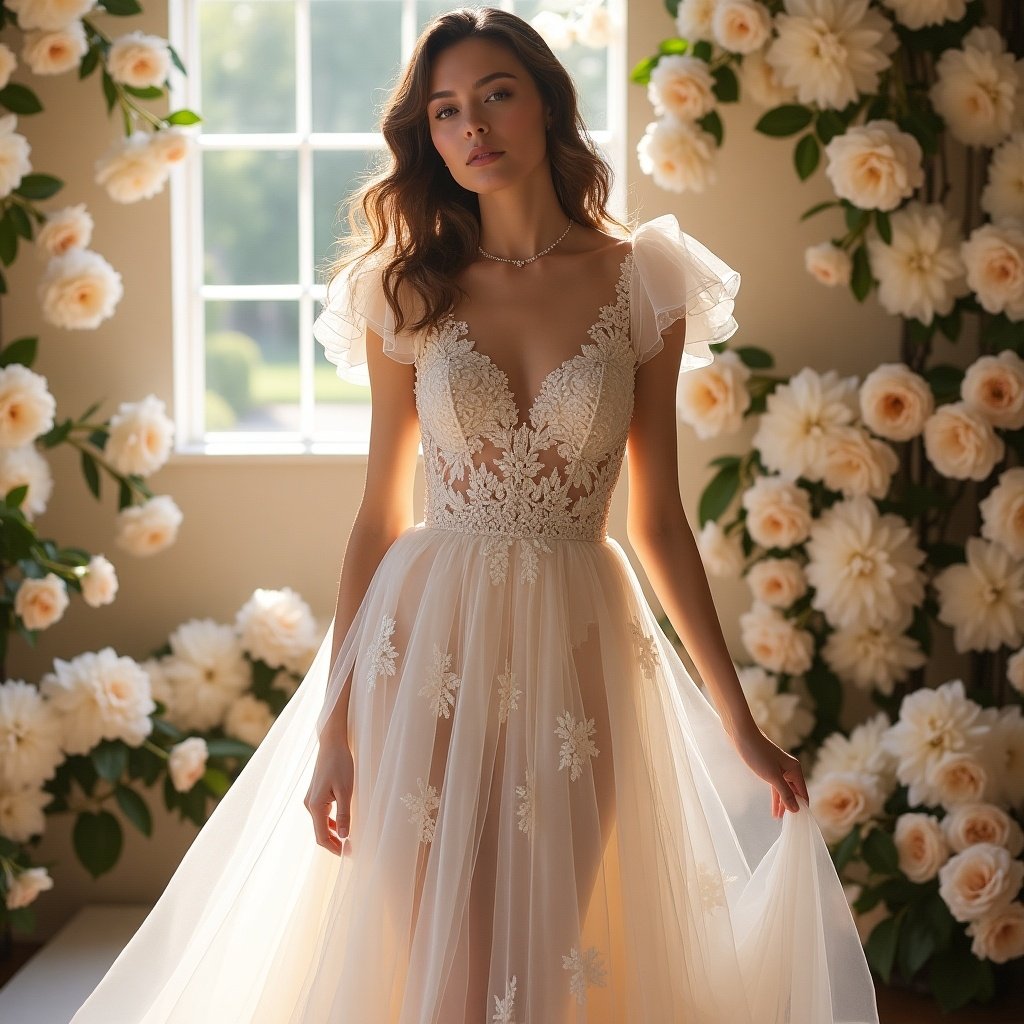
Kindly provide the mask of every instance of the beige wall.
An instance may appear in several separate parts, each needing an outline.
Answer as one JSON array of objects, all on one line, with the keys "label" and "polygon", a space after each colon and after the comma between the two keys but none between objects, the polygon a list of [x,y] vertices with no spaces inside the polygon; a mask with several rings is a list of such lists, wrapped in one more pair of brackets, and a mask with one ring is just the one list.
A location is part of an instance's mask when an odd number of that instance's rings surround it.
[{"label": "beige wall", "polygon": [[[255,587],[292,586],[326,619],[332,614],[340,562],[362,485],[364,459],[340,457],[260,458],[175,458],[151,481],[157,491],[172,494],[186,516],[176,546],[149,560],[132,559],[112,546],[114,491],[98,506],[85,489],[76,460],[64,449],[54,460],[56,483],[51,507],[39,523],[46,534],[109,555],[118,567],[122,588],[117,603],[96,611],[75,600],[64,620],[45,634],[36,653],[15,639],[8,674],[35,680],[57,658],[112,645],[121,653],[144,658],[181,621],[206,615],[227,622]],[[744,275],[735,313],[741,326],[733,342],[767,347],[785,374],[806,364],[853,373],[896,355],[896,322],[881,313],[873,298],[861,307],[847,295],[815,285],[803,272],[803,248],[842,230],[832,213],[798,224],[800,212],[831,194],[820,170],[811,183],[800,185],[791,167],[791,143],[769,140],[751,132],[760,111],[746,104],[728,109],[718,184],[702,195],[680,196],[660,190],[638,170],[634,145],[652,114],[644,89],[628,86],[628,212],[646,219],[673,211],[683,226]],[[119,402],[154,393],[172,405],[171,299],[168,192],[130,206],[114,205],[92,181],[93,163],[121,129],[105,117],[98,80],[31,78],[47,109],[42,116],[18,120],[31,142],[34,167],[65,177],[67,187],[48,207],[85,201],[97,222],[92,246],[122,273],[126,293],[115,315],[95,331],[66,332],[42,323],[33,297],[41,266],[27,247],[10,274],[11,296],[4,303],[4,342],[31,331],[41,335],[41,356],[36,368],[48,377],[62,414],[76,413],[103,395],[108,415]],[[52,819],[37,855],[55,861],[56,888],[37,902],[41,937],[47,935],[85,901],[156,899],[195,832],[161,812],[159,792],[152,794],[156,836],[145,841],[128,826],[126,853],[117,869],[94,883],[70,852],[70,820]],[[680,426],[680,484],[692,524],[708,460],[721,452],[741,450],[750,433],[718,443],[699,442],[688,427]],[[647,0],[630,9],[628,67],[649,53],[673,27],[660,4]],[[737,615],[748,606],[744,585],[712,580],[727,638],[737,660],[746,660],[738,638]],[[167,35],[166,6],[157,0],[129,24],[102,16],[96,20],[110,32],[138,29]],[[611,532],[624,545],[625,471],[615,498]]]}]

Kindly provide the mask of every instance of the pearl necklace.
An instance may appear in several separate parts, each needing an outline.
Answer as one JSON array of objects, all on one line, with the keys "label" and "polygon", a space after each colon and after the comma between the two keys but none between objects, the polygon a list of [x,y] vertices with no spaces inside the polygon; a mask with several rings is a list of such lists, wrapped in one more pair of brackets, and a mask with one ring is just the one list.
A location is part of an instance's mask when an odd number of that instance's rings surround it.
[{"label": "pearl necklace", "polygon": [[486,252],[478,246],[478,250],[480,254],[490,259],[514,264],[517,267],[521,267],[528,263],[532,262],[552,249],[565,237],[573,223],[571,217],[565,230],[557,240],[546,248],[530,257],[523,259],[513,259],[496,256]]}]

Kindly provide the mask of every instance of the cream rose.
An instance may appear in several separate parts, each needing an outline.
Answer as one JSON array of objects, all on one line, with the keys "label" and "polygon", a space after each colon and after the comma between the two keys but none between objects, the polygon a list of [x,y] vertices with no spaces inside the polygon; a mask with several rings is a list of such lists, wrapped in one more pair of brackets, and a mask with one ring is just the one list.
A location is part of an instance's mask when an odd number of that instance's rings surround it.
[{"label": "cream rose", "polygon": [[741,640],[748,651],[757,663],[769,671],[797,675],[807,671],[811,666],[814,644],[813,636],[809,631],[798,628],[793,622],[785,618],[778,610],[760,602],[755,601],[751,609],[740,616]]},{"label": "cream rose", "polygon": [[15,131],[16,119],[15,114],[4,114],[0,119],[0,198],[4,198],[17,188],[25,176],[31,172],[32,167],[29,157],[31,146],[23,135]]},{"label": "cream rose", "polygon": [[42,578],[27,578],[22,581],[15,595],[14,609],[28,630],[39,630],[48,628],[61,619],[69,603],[66,585],[60,577],[51,572]]},{"label": "cream rose", "polygon": [[1000,474],[997,484],[979,504],[982,520],[981,535],[987,539],[1000,544],[1015,558],[1024,558],[1024,467],[1013,467]]},{"label": "cream rose", "polygon": [[893,210],[923,184],[922,149],[914,136],[899,129],[895,122],[887,119],[875,119],[862,126],[851,127],[831,140],[824,149],[828,162],[825,172],[838,196],[863,209]]},{"label": "cream rose", "polygon": [[80,18],[93,9],[95,0],[7,0],[5,6],[17,14],[19,27],[24,31],[33,29],[56,30],[66,25],[73,20]]},{"label": "cream rose", "polygon": [[930,814],[917,812],[900,814],[895,826],[894,841],[898,855],[900,870],[913,882],[922,883],[934,878],[943,864],[949,859],[950,851],[938,819]]},{"label": "cream rose", "polygon": [[960,401],[941,406],[926,420],[923,433],[926,455],[939,472],[948,478],[982,480],[989,476],[1005,451],[1005,444],[987,420]]},{"label": "cream rose", "polygon": [[983,355],[968,367],[961,385],[961,397],[967,407],[979,413],[995,427],[1016,430],[1024,426],[1024,361],[1013,350],[1007,349],[996,355]]},{"label": "cream rose", "polygon": [[809,807],[827,844],[837,842],[845,837],[855,825],[866,823],[881,813],[884,797],[877,777],[865,772],[848,771],[829,773],[808,782]]},{"label": "cream rose", "polygon": [[978,843],[951,857],[939,871],[940,884],[939,892],[955,919],[961,922],[974,921],[1009,904],[1019,890],[1024,879],[1024,863],[1013,859],[1006,848],[987,843]]},{"label": "cream rose", "polygon": [[688,122],[700,119],[713,109],[716,101],[713,91],[714,82],[706,62],[694,56],[669,54],[661,57],[651,73],[648,88],[648,97],[657,115],[670,114],[680,122]]},{"label": "cream rose", "polygon": [[122,474],[148,476],[164,465],[168,457],[174,435],[174,422],[165,414],[165,403],[154,395],[148,395],[144,400],[135,403],[125,402],[121,404],[117,413],[111,418],[105,454],[116,470]]},{"label": "cream rose", "polygon": [[17,66],[17,59],[13,51],[5,43],[0,43],[0,89],[5,88],[9,82],[12,74]]},{"label": "cream rose", "polygon": [[269,706],[263,701],[251,694],[246,693],[239,696],[229,707],[224,722],[224,729],[227,734],[249,744],[254,747],[258,746],[266,736],[274,722],[274,716]]},{"label": "cream rose", "polygon": [[747,54],[760,49],[768,40],[771,34],[772,20],[771,14],[763,4],[754,0],[718,0],[715,6],[711,24],[713,36],[718,45],[729,52]]},{"label": "cream rose", "polygon": [[743,416],[752,401],[746,384],[751,372],[733,351],[724,351],[716,356],[715,361],[701,372],[684,374],[679,383],[677,394],[677,410],[681,419],[693,427],[700,438],[706,439],[736,432],[742,425]]},{"label": "cream rose", "polygon": [[883,498],[888,491],[892,477],[899,466],[899,460],[894,450],[885,442],[872,437],[859,427],[848,426],[836,428],[824,441],[822,472],[822,480],[827,487],[840,492],[847,497],[866,495],[876,498]]},{"label": "cream rose", "polygon": [[1024,832],[1016,821],[1003,809],[991,803],[973,801],[962,803],[952,808],[942,820],[941,825],[946,841],[954,852],[962,852],[976,843],[989,843],[1007,848],[1012,856],[1018,857],[1024,849]]},{"label": "cream rose", "polygon": [[115,567],[105,556],[98,554],[91,558],[81,579],[82,595],[85,602],[92,607],[99,607],[111,603],[115,598],[119,585]]},{"label": "cream rose", "polygon": [[783,85],[776,70],[765,58],[765,49],[745,54],[740,72],[742,87],[741,91],[744,97],[748,97],[758,106],[764,109],[770,109],[777,106],[795,101],[797,91],[795,87]]},{"label": "cream rose", "polygon": [[934,396],[926,380],[903,363],[887,363],[877,367],[866,376],[859,390],[859,403],[862,420],[865,426],[878,436],[892,441],[906,441],[920,434],[927,419],[934,412]]},{"label": "cream rose", "polygon": [[173,787],[180,792],[187,792],[204,776],[208,758],[208,747],[205,738],[192,736],[171,747],[168,758],[168,771]]},{"label": "cream rose", "polygon": [[28,443],[50,430],[53,426],[56,403],[47,386],[46,378],[18,363],[13,363],[0,369],[0,447],[19,447]]},{"label": "cream rose", "polygon": [[1024,905],[1020,902],[1013,902],[971,922],[964,931],[973,939],[971,949],[972,954],[979,959],[987,959],[999,963],[1005,963],[1024,956]]},{"label": "cream rose", "polygon": [[797,560],[790,558],[765,558],[751,566],[746,575],[746,579],[755,600],[776,608],[787,608],[806,593],[808,585],[802,565]]},{"label": "cream rose", "polygon": [[789,549],[806,540],[810,532],[812,521],[809,495],[802,487],[778,476],[760,476],[743,494],[741,501],[746,513],[746,528],[754,542],[765,548]]},{"label": "cream rose", "polygon": [[107,58],[107,67],[112,79],[117,82],[138,88],[164,87],[171,67],[171,58],[167,41],[159,36],[146,34],[140,31],[134,31],[116,38],[110,46]]},{"label": "cream rose", "polygon": [[823,242],[806,248],[804,254],[805,268],[816,281],[827,286],[847,285],[850,281],[852,269],[852,259],[846,250],[829,242]]},{"label": "cream rose", "polygon": [[745,558],[739,537],[736,533],[726,534],[716,521],[711,519],[704,524],[697,538],[698,550],[706,572],[713,576],[725,578],[737,578],[742,570]]},{"label": "cream rose", "polygon": [[13,910],[28,906],[36,900],[39,894],[52,888],[54,883],[52,878],[45,867],[33,867],[23,869],[16,874],[7,871],[8,881],[7,891],[5,902],[7,909]]},{"label": "cream rose", "polygon": [[116,543],[125,551],[140,558],[158,553],[173,544],[177,537],[178,530],[184,515],[169,495],[158,495],[148,499],[142,506],[129,506],[118,512]]},{"label": "cream rose", "polygon": [[89,47],[82,22],[77,19],[58,29],[26,33],[21,56],[34,74],[41,75],[55,75],[65,73],[76,68],[87,52]]},{"label": "cream rose", "polygon": [[151,147],[150,132],[136,131],[127,137],[116,141],[104,155],[95,162],[95,183],[104,186],[109,197],[116,202],[127,204],[155,195],[162,189],[168,174],[168,166]]},{"label": "cream rose", "polygon": [[986,796],[989,780],[988,773],[979,758],[968,753],[954,752],[947,752],[928,768],[926,782],[938,799],[941,806],[950,809],[960,804],[978,802]]},{"label": "cream rose", "polygon": [[1011,321],[1024,320],[1024,228],[1017,221],[1007,221],[1001,224],[986,223],[974,229],[966,240],[961,243],[961,255],[966,268],[966,282],[984,309],[993,314],[1005,313]]},{"label": "cream rose", "polygon": [[85,202],[72,206],[68,206],[47,215],[46,220],[36,235],[36,247],[40,255],[51,257],[60,256],[73,249],[84,249],[90,242],[94,225],[93,219],[87,211]]},{"label": "cream rose", "polygon": [[717,145],[714,136],[692,124],[667,115],[648,124],[636,150],[639,165],[643,173],[650,175],[658,186],[669,191],[680,193],[689,190],[701,193],[718,179],[714,161]]},{"label": "cream rose", "polygon": [[44,318],[53,325],[67,329],[95,329],[104,320],[112,316],[123,294],[122,276],[98,253],[84,249],[72,249],[61,255],[52,258],[40,279],[38,293]]}]

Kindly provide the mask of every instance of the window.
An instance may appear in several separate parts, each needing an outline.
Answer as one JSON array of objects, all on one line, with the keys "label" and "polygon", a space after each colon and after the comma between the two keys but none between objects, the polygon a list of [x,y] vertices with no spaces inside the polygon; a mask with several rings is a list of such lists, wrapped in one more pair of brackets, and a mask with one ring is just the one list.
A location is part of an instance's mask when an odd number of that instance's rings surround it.
[{"label": "window", "polygon": [[[423,26],[453,4],[412,0],[188,0],[172,7],[171,38],[190,72],[179,77],[174,107],[189,106],[203,116],[194,156],[172,191],[175,336],[175,405],[179,451],[206,454],[366,453],[369,430],[369,390],[340,379],[311,334],[325,289],[317,274],[343,229],[343,200],[385,147],[374,125],[386,94]],[[616,31],[607,49],[576,44],[557,53],[575,77],[585,118],[596,144],[616,170],[614,207],[623,210],[625,63],[623,31]],[[551,3],[508,2],[501,5],[528,20]],[[623,0],[608,0],[615,24],[623,25]]]}]

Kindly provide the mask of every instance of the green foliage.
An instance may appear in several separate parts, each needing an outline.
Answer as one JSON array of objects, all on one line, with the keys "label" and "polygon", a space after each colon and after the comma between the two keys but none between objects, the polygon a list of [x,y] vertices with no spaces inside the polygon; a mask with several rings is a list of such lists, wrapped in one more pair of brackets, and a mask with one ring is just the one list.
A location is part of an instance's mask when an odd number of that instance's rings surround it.
[{"label": "green foliage", "polygon": [[252,379],[254,370],[262,361],[260,348],[252,338],[242,332],[232,331],[220,331],[208,336],[206,347],[206,381],[208,389],[221,396],[237,416],[243,416],[251,410],[253,404],[252,393]]},{"label": "green foliage", "polygon": [[123,833],[118,817],[107,811],[92,812],[84,811],[77,816],[72,833],[73,844],[77,857],[94,878],[108,871],[118,862],[123,845]]},{"label": "green foliage", "polygon": [[702,528],[711,519],[717,520],[726,510],[738,491],[740,479],[739,460],[734,464],[726,464],[721,467],[704,489],[699,502],[699,524]]}]

